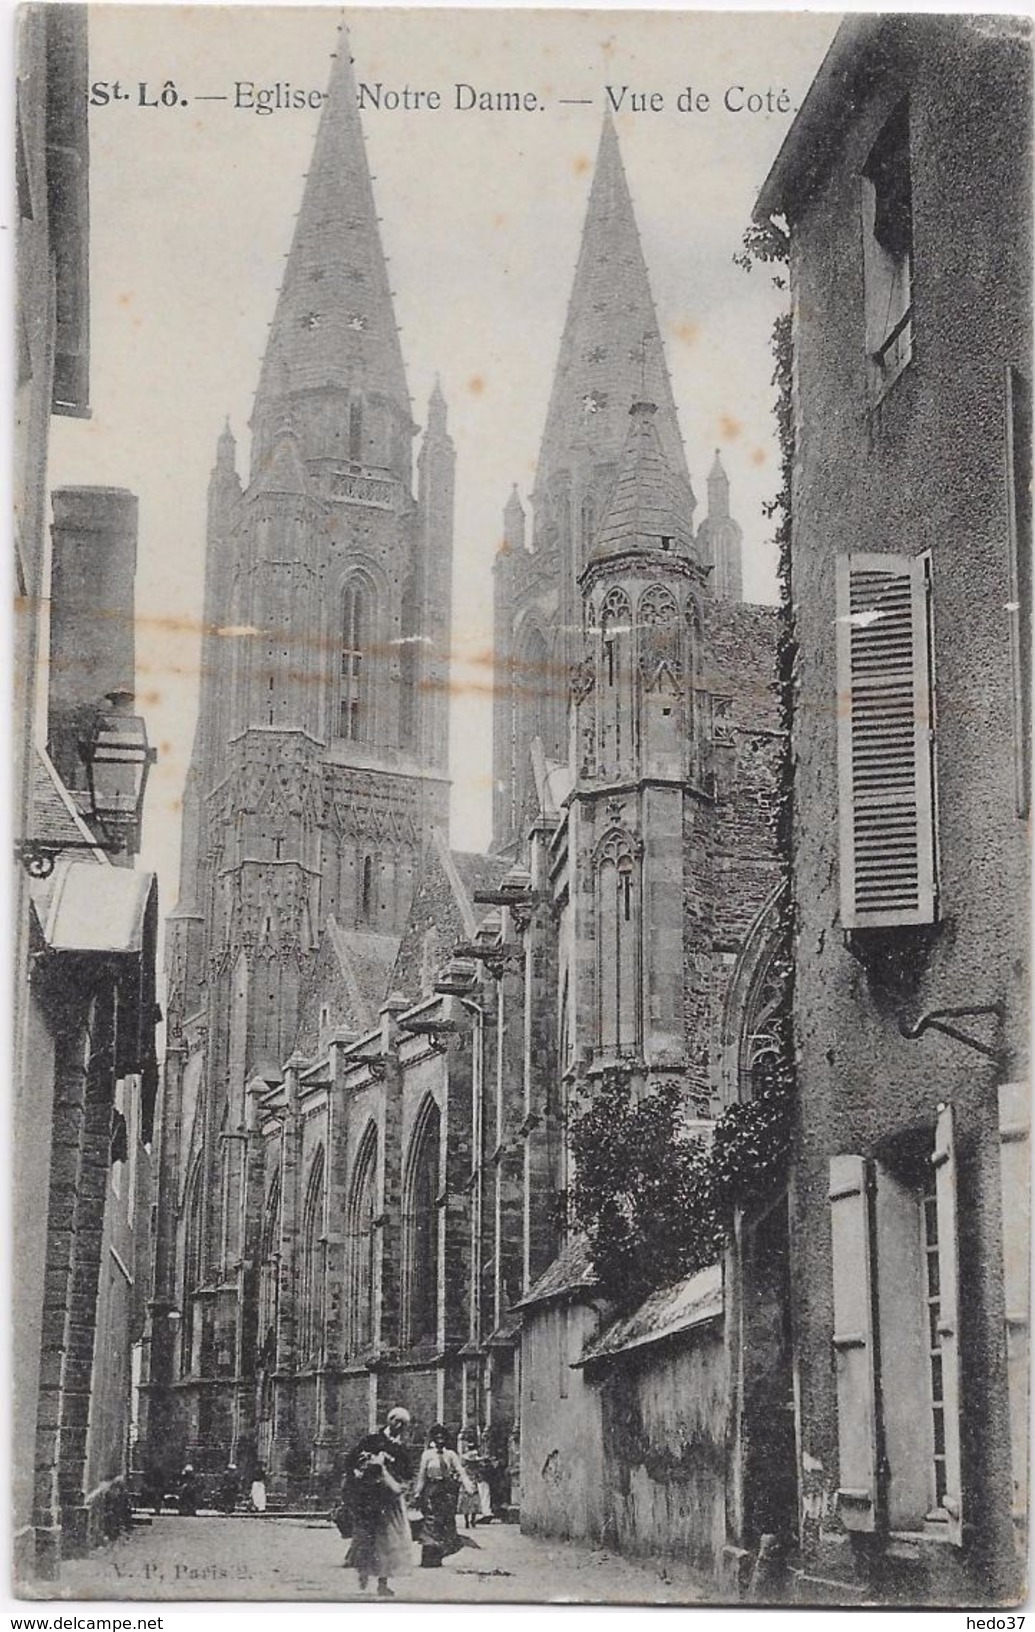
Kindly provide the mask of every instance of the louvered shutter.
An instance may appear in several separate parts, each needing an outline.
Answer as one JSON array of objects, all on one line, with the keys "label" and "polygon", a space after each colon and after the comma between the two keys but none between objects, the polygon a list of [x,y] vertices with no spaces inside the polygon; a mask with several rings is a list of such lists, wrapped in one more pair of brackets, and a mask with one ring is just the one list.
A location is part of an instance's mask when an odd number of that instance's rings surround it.
[{"label": "louvered shutter", "polygon": [[837,559],[838,734],[840,833],[841,919],[846,929],[933,922],[936,903],[932,759],[932,718],[929,663],[927,558],[888,554],[857,554]]},{"label": "louvered shutter", "polygon": [[1030,1098],[1027,1084],[1011,1083],[999,1087],[1000,1164],[1002,1203],[1002,1239],[1013,1494],[1012,1509],[1016,1525],[1023,1527],[1027,1510],[1029,1441],[1028,1424],[1029,1402],[1029,1376],[1028,1369],[1030,1277],[1029,1251],[1030,1194],[1029,1177]]},{"label": "louvered shutter", "polygon": [[841,1155],[830,1158],[829,1198],[831,1219],[834,1310],[834,1346],[837,1393],[839,1464],[838,1508],[845,1529],[873,1532],[877,1521],[877,1453],[874,1363],[873,1300],[869,1222],[868,1165],[859,1155]]},{"label": "louvered shutter", "polygon": [[932,1161],[935,1169],[940,1305],[938,1321],[941,1361],[946,1491],[941,1503],[949,1517],[949,1537],[958,1545],[962,1538],[963,1506],[960,1449],[960,1372],[958,1244],[957,1223],[957,1185],[952,1105],[941,1105],[938,1112]]}]

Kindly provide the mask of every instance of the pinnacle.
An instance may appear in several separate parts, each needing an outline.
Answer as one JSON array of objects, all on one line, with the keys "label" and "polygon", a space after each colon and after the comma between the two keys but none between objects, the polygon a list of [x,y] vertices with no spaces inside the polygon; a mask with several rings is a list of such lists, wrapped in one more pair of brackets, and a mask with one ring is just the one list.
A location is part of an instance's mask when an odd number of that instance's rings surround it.
[{"label": "pinnacle", "polygon": [[256,421],[274,411],[280,398],[327,387],[386,395],[408,421],[409,400],[359,113],[347,32],[342,24],[316,140],[264,358],[255,405]]},{"label": "pinnacle", "polygon": [[613,120],[607,112],[604,120],[581,244],[538,465],[537,486],[543,488],[555,470],[571,467],[573,450],[591,446],[597,463],[616,459],[625,441],[630,405],[644,396],[657,405],[657,433],[672,470],[691,488],[649,280]]},{"label": "pinnacle", "polygon": [[628,549],[674,548],[684,553],[692,552],[691,507],[687,487],[672,469],[660,439],[656,405],[638,400],[631,408],[626,441],[592,552],[594,559]]}]

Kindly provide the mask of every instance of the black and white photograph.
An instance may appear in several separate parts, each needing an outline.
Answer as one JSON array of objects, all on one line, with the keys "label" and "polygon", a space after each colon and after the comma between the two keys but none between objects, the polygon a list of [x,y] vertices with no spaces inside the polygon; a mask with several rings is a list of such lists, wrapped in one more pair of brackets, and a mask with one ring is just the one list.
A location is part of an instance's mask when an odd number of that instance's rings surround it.
[{"label": "black and white photograph", "polygon": [[12,10],[13,497],[11,819],[9,1596],[127,1615],[75,1627],[163,1628],[202,1605],[313,1606],[533,1604],[972,1611],[1008,1632],[1029,1595],[1032,37],[1025,14],[34,4]]}]

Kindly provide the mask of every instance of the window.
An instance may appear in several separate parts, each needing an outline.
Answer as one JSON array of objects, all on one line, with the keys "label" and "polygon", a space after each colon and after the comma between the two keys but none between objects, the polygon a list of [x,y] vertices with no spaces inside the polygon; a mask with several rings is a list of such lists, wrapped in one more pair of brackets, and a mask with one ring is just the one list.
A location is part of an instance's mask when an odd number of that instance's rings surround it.
[{"label": "window", "polygon": [[342,635],[339,716],[339,735],[349,741],[370,741],[372,736],[372,666],[371,633],[375,625],[375,606],[372,588],[365,582],[354,579],[344,588],[342,603]]},{"label": "window", "polygon": [[623,834],[613,834],[605,841],[598,858],[597,881],[599,1039],[602,1050],[634,1052],[639,1038],[639,870],[631,841]]},{"label": "window", "polygon": [[361,463],[363,442],[362,403],[354,399],[350,404],[349,411],[349,460],[353,463]]},{"label": "window", "polygon": [[411,1153],[404,1185],[402,1298],[403,1302],[403,1342],[410,1346],[437,1343],[438,1321],[440,1115],[437,1105],[429,1097],[420,1112],[411,1144]]},{"label": "window", "polygon": [[959,1544],[963,1528],[960,1447],[960,1363],[956,1221],[956,1174],[952,1106],[940,1106],[934,1137],[897,1141],[872,1162],[855,1155],[834,1156],[829,1165],[839,1457],[839,1512],[846,1529],[873,1533],[883,1526],[898,1532],[939,1534]]},{"label": "window", "polygon": [[908,104],[902,102],[885,125],[863,168],[862,190],[866,343],[874,397],[879,398],[900,374],[912,357],[912,318],[911,295],[913,246]]},{"label": "window", "polygon": [[930,664],[929,561],[926,556],[860,554],[839,558],[837,565],[837,635],[841,917],[845,929],[933,923],[937,902],[933,756],[934,734]]},{"label": "window", "polygon": [[1006,1353],[1011,1445],[1012,1491],[1011,1508],[1021,1554],[1026,1556],[1026,1534],[1029,1446],[1028,1403],[1029,1398],[1030,1246],[1030,1095],[1028,1083],[1002,1084],[998,1090],[999,1114],[1003,1277],[1005,1301]]},{"label": "window", "polygon": [[628,758],[631,745],[633,676],[630,649],[632,622],[630,603],[622,590],[612,588],[605,597],[600,612],[600,677],[597,689],[598,705],[598,765],[603,776],[616,775],[622,762]]},{"label": "window", "polygon": [[299,1352],[302,1363],[319,1360],[323,1323],[323,1263],[324,1153],[321,1145],[314,1159],[307,1190],[303,1214]]},{"label": "window", "polygon": [[1032,630],[1031,611],[1032,504],[1031,495],[1032,461],[1032,425],[1030,384],[1018,370],[1009,367],[1006,378],[1007,490],[1009,527],[1010,618],[1016,773],[1016,814],[1026,817],[1030,807],[1031,759],[1031,658]]},{"label": "window", "polygon": [[262,1233],[259,1278],[258,1342],[260,1367],[269,1371],[276,1363],[277,1333],[279,1314],[279,1262],[281,1195],[279,1175],[276,1175],[270,1187]]},{"label": "window", "polygon": [[376,1337],[376,1267],[375,1236],[377,1212],[377,1168],[378,1146],[376,1128],[370,1123],[361,1141],[354,1171],[347,1214],[346,1259],[345,1281],[346,1291],[346,1350],[353,1359],[361,1356],[374,1345]]},{"label": "window", "polygon": [[198,1294],[202,1283],[203,1261],[203,1188],[201,1183],[202,1163],[200,1157],[195,1162],[194,1170],[187,1188],[181,1336],[181,1374],[188,1375],[200,1368],[203,1306]]}]

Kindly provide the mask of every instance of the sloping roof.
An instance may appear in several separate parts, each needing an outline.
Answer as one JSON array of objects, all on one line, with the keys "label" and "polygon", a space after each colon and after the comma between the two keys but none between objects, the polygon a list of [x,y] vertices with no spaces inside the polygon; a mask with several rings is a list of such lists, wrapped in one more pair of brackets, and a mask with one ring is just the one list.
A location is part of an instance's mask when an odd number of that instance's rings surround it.
[{"label": "sloping roof", "polygon": [[[62,782],[50,758],[45,751],[37,747],[34,756],[32,794],[33,816],[33,835],[49,842],[80,843],[93,840],[93,835],[78,813],[72,796]],[[93,864],[110,865],[102,853],[96,852]]]},{"label": "sloping roof", "polygon": [[588,1345],[576,1365],[582,1366],[663,1341],[722,1316],[724,1309],[722,1266],[716,1264],[699,1271],[673,1286],[655,1292],[633,1313],[618,1320]]},{"label": "sloping roof", "polygon": [[354,1001],[354,1008],[362,1030],[368,1029],[377,1023],[377,1015],[389,992],[390,979],[399,949],[399,937],[370,931],[344,929],[330,918],[327,928]]},{"label": "sloping roof", "polygon": [[444,964],[456,943],[472,941],[485,910],[473,902],[475,891],[496,886],[509,868],[505,857],[450,851],[443,834],[435,829],[425,850],[406,927],[401,940],[391,985],[413,1000],[421,993],[425,961],[425,935],[434,929],[437,955]]},{"label": "sloping roof", "polygon": [[570,1237],[557,1257],[524,1297],[514,1305],[515,1310],[526,1309],[556,1299],[572,1297],[591,1290],[598,1284],[591,1260],[589,1244],[584,1235]]}]

